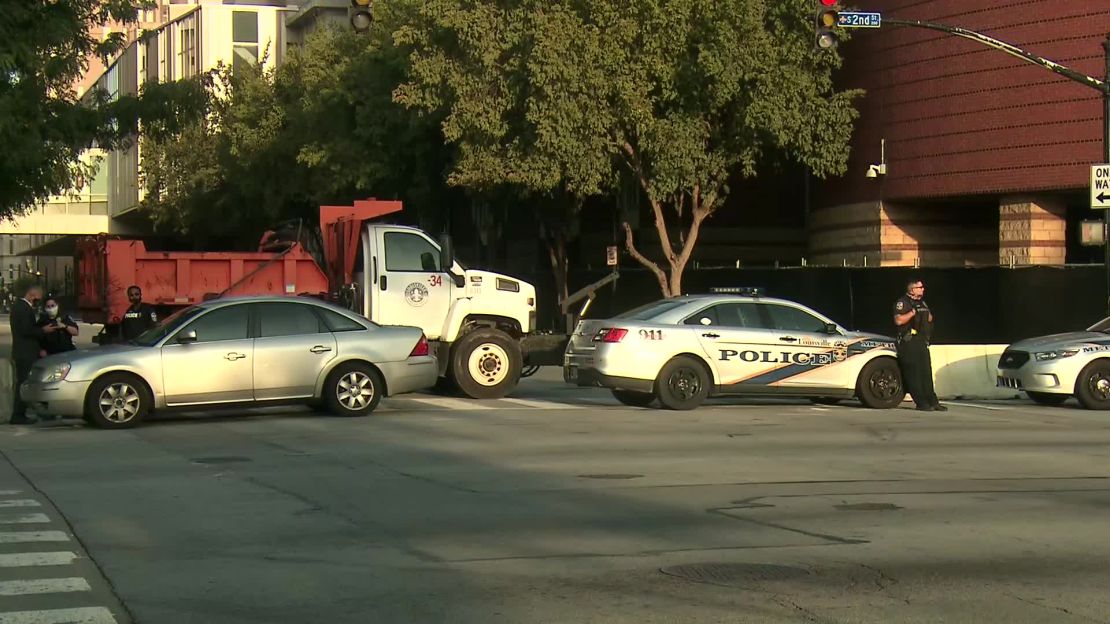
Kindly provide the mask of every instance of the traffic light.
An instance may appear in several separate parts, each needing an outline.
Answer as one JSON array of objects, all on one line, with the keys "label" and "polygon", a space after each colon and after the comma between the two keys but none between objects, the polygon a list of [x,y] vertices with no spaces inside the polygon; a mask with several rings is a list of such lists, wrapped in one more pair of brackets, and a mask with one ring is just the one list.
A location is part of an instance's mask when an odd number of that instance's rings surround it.
[{"label": "traffic light", "polygon": [[368,31],[373,21],[371,11],[371,0],[351,0],[351,6],[348,11],[350,22],[355,31],[360,33]]},{"label": "traffic light", "polygon": [[840,0],[814,0],[815,8],[815,47],[822,50],[835,49],[839,38],[836,31],[838,20],[838,14],[841,8],[839,4]]}]

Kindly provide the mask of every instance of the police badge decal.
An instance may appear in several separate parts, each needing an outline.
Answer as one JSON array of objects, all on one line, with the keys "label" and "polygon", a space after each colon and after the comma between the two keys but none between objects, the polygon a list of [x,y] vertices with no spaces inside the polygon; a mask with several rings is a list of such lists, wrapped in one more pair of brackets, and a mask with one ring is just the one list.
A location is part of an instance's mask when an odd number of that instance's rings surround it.
[{"label": "police badge decal", "polygon": [[421,306],[427,301],[429,294],[428,290],[421,282],[415,282],[409,284],[406,288],[404,293],[406,301],[411,305],[417,307]]}]

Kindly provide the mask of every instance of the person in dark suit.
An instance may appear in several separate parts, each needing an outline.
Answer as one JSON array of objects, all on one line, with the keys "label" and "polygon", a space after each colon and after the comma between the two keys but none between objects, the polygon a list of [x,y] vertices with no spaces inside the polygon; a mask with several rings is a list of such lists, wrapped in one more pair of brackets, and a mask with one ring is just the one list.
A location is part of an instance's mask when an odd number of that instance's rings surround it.
[{"label": "person in dark suit", "polygon": [[54,331],[53,327],[42,328],[38,325],[35,307],[43,295],[42,287],[35,285],[28,287],[22,298],[14,302],[10,315],[10,324],[12,340],[11,353],[14,369],[12,389],[13,399],[13,407],[10,424],[19,425],[31,423],[26,414],[26,405],[20,397],[20,386],[27,378],[34,363],[39,357],[42,341],[45,335]]}]

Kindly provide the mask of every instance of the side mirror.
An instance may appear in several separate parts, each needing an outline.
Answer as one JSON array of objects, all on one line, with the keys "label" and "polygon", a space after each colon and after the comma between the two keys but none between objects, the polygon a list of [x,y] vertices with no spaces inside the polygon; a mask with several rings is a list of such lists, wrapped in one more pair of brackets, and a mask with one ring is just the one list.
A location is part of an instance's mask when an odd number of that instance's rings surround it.
[{"label": "side mirror", "polygon": [[176,340],[179,344],[183,344],[197,342],[198,338],[195,330],[188,330],[177,334]]},{"label": "side mirror", "polygon": [[825,333],[832,335],[836,335],[840,334],[838,326],[834,323],[826,323],[824,329]]},{"label": "side mirror", "polygon": [[445,233],[440,235],[439,239],[440,251],[440,270],[450,273],[454,264],[454,255],[452,239],[449,234]]}]

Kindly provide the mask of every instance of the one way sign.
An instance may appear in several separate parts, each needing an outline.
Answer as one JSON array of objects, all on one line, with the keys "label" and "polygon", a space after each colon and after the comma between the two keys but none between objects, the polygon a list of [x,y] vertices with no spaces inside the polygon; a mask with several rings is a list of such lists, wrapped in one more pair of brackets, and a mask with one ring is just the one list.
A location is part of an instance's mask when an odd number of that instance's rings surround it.
[{"label": "one way sign", "polygon": [[1110,209],[1110,165],[1104,164],[1091,166],[1090,201],[1090,206],[1094,209]]}]

